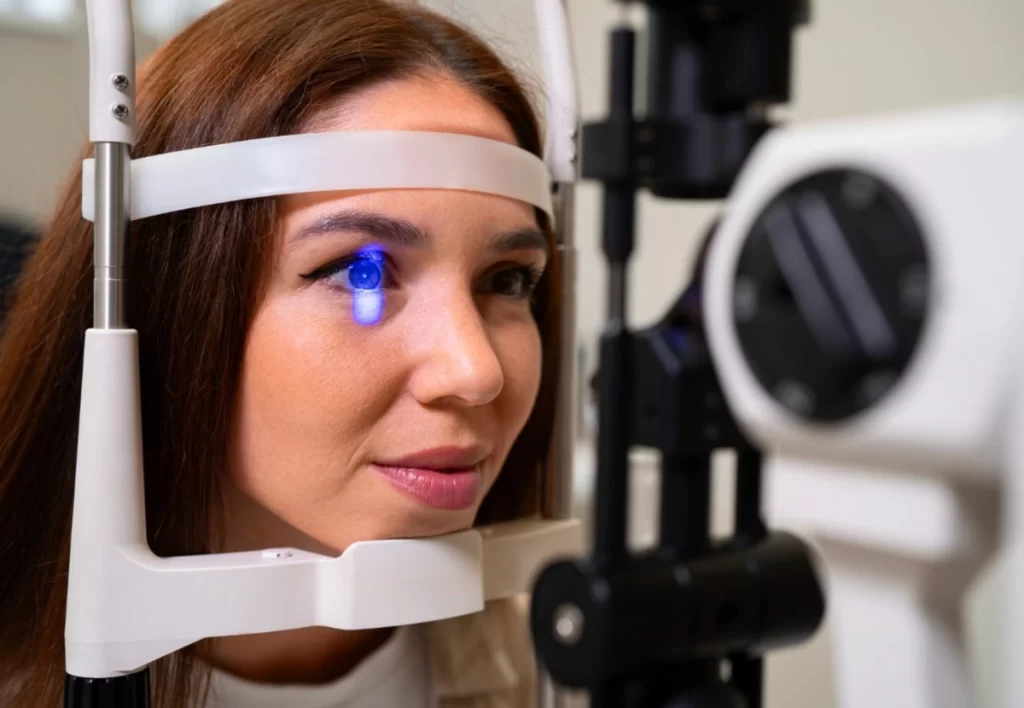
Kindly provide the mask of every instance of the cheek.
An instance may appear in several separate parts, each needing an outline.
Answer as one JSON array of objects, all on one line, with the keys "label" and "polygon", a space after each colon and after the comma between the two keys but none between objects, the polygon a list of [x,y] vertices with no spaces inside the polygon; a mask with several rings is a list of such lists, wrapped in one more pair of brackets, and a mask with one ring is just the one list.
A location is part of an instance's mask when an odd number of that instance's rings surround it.
[{"label": "cheek", "polygon": [[265,304],[256,317],[248,339],[238,399],[236,433],[237,460],[233,472],[247,491],[294,496],[327,494],[344,479],[343,468],[351,458],[388,399],[388,362],[394,360],[366,343],[366,336],[352,330],[358,326],[340,319],[330,308],[304,306],[302,302],[283,299]]},{"label": "cheek", "polygon": [[536,401],[540,386],[542,365],[542,344],[538,328],[535,322],[531,319],[506,330],[495,337],[495,347],[502,364],[505,383],[502,395],[503,419],[507,427],[508,439],[506,444],[509,448],[527,421]]}]

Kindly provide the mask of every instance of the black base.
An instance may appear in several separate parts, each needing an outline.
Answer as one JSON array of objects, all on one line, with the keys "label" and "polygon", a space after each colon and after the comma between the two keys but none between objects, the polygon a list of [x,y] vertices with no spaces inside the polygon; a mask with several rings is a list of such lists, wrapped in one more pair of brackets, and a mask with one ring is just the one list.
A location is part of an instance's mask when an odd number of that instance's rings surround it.
[{"label": "black base", "polygon": [[85,678],[66,675],[64,708],[150,708],[150,690],[149,669],[132,674],[105,679]]}]

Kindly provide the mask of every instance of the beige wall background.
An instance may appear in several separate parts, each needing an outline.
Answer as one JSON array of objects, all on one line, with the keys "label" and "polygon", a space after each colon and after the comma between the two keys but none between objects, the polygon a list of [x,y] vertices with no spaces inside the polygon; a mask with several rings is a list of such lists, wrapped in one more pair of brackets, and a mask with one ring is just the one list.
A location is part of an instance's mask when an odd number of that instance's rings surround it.
[{"label": "beige wall background", "polygon": [[[1019,0],[813,0],[813,24],[800,32],[796,43],[795,102],[784,113],[795,122],[922,107],[1007,94],[1024,95],[1024,3]],[[57,33],[0,27],[0,213],[39,223],[46,219],[59,188],[74,168],[72,162],[87,134],[87,49],[83,21],[69,32]],[[639,216],[637,249],[633,263],[630,314],[635,326],[655,319],[680,290],[699,234],[719,205],[671,203],[643,196]],[[426,4],[451,13],[480,30],[539,88],[539,72],[531,0],[424,0]],[[829,634],[827,627],[810,644],[770,657],[767,708],[828,708],[834,704],[830,671]],[[622,13],[611,0],[568,0],[584,119],[602,115],[606,101],[607,31]],[[579,187],[577,220],[580,261],[578,318],[582,345],[592,353],[604,314],[604,271],[600,248],[600,188],[585,183]],[[640,452],[636,462],[635,537],[641,539],[650,532],[644,521],[651,518],[654,461]],[[592,449],[585,443],[580,446],[577,487],[585,499],[593,466]],[[144,58],[157,44],[153,37],[139,36],[138,55]],[[717,497],[716,514],[726,506],[730,488],[725,484]]]}]

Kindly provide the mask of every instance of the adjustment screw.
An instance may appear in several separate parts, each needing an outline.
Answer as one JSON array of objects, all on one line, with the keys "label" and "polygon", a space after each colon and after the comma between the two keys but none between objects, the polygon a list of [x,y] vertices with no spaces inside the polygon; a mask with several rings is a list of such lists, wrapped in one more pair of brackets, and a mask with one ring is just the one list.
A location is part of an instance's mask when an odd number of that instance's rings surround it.
[{"label": "adjustment screw", "polygon": [[686,566],[679,566],[673,570],[673,576],[677,583],[685,587],[689,586],[692,582],[692,574]]},{"label": "adjustment screw", "polygon": [[798,414],[808,415],[813,412],[815,405],[815,398],[813,392],[806,386],[796,381],[790,380],[784,380],[779,383],[775,390],[775,396],[785,407]]},{"label": "adjustment screw", "polygon": [[286,549],[268,549],[263,551],[262,556],[264,559],[271,560],[277,560],[286,559],[292,557],[292,552]]},{"label": "adjustment screw", "polygon": [[567,603],[558,607],[554,614],[554,630],[557,641],[566,646],[573,646],[577,644],[582,636],[584,628],[584,616],[579,607],[574,604]]},{"label": "adjustment screw", "polygon": [[114,116],[120,120],[123,120],[127,118],[129,114],[129,110],[127,106],[122,104],[117,104],[112,107],[112,112]]},{"label": "adjustment screw", "polygon": [[758,286],[750,277],[740,276],[735,281],[733,294],[734,302],[733,306],[735,319],[742,323],[750,322],[759,312],[758,292]]},{"label": "adjustment screw", "polygon": [[865,175],[855,174],[846,177],[841,184],[841,191],[842,197],[848,207],[859,210],[869,207],[875,199],[879,191],[878,183]]},{"label": "adjustment screw", "polygon": [[118,90],[122,92],[126,91],[130,84],[129,78],[123,74],[114,74],[111,79],[113,86]]},{"label": "adjustment screw", "polygon": [[887,370],[881,370],[869,374],[862,382],[860,388],[861,397],[864,402],[870,404],[874,403],[880,399],[892,388],[898,378],[894,372]]},{"label": "adjustment screw", "polygon": [[929,291],[928,275],[921,266],[910,266],[904,270],[899,279],[900,301],[903,312],[910,316],[919,317],[923,315],[927,306]]}]

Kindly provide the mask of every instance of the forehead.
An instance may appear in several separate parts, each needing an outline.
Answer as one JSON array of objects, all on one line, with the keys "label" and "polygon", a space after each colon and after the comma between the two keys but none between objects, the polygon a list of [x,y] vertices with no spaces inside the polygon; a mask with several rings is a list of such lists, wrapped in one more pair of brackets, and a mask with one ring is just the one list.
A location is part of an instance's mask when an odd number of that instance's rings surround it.
[{"label": "forehead", "polygon": [[461,133],[516,144],[514,132],[506,119],[495,106],[468,87],[454,79],[441,75],[424,74],[379,83],[347,96],[324,109],[307,128],[307,132],[318,132],[356,130],[402,130]]},{"label": "forehead", "polygon": [[[324,110],[305,128],[305,132],[373,130],[393,130],[461,133],[516,144],[514,131],[499,110],[464,84],[442,75],[418,75],[377,84],[345,97]],[[533,208],[528,204],[495,195],[427,190],[404,192],[398,200],[391,190],[372,190],[363,192],[334,192],[288,195],[281,199],[284,209],[282,222],[287,233],[340,209],[353,209],[390,215],[417,223],[426,230],[441,233],[471,231],[484,235],[495,229],[509,229],[536,222]]]}]

